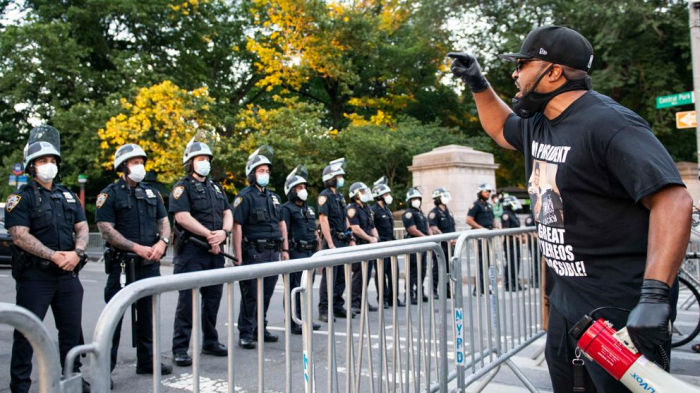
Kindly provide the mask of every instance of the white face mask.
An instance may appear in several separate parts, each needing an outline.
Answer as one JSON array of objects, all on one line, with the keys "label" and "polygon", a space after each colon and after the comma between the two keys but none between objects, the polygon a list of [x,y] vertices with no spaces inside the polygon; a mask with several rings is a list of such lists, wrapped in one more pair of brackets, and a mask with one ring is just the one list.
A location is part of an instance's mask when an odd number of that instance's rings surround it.
[{"label": "white face mask", "polygon": [[393,201],[393,199],[391,195],[389,195],[384,197],[384,200],[387,205],[390,205]]},{"label": "white face mask", "polygon": [[303,189],[297,192],[297,196],[300,200],[305,201],[306,201],[308,197],[308,193],[306,189]]},{"label": "white face mask", "polygon": [[445,205],[447,205],[451,202],[451,198],[448,196],[442,196],[441,198],[441,202]]},{"label": "white face mask", "polygon": [[56,176],[58,172],[57,165],[52,163],[47,163],[36,168],[36,174],[39,180],[45,183],[52,181]]},{"label": "white face mask", "polygon": [[211,168],[210,163],[209,161],[197,161],[199,162],[195,162],[194,169],[195,172],[199,175],[204,177],[208,176],[209,173]]},{"label": "white face mask", "polygon": [[421,200],[418,199],[414,199],[411,203],[412,207],[419,209],[421,205]]},{"label": "white face mask", "polygon": [[360,196],[360,198],[361,202],[366,203],[369,201],[370,201],[370,195],[366,193],[362,193]]},{"label": "white face mask", "polygon": [[145,168],[143,164],[139,164],[129,167],[129,171],[128,178],[133,181],[137,183],[141,182],[144,178],[145,178],[146,174]]}]

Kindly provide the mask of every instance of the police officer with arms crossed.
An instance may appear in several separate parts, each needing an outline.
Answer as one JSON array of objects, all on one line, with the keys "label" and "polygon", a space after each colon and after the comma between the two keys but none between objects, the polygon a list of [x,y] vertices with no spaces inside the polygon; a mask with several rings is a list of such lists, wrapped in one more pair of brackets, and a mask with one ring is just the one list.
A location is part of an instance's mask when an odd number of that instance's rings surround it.
[{"label": "police officer with arms crossed", "polygon": [[[427,219],[421,210],[422,196],[417,188],[413,187],[407,191],[406,201],[409,206],[404,213],[402,218],[407,234],[407,238],[428,236],[432,234]],[[417,304],[419,290],[422,297],[423,302],[429,301],[423,290],[423,282],[425,279],[427,266],[426,253],[422,251],[421,281],[418,285],[417,268],[417,259],[416,254],[410,254],[410,290],[411,304]]]},{"label": "police officer with arms crossed", "polygon": [[[164,254],[169,243],[170,233],[170,225],[167,212],[160,194],[154,187],[142,182],[146,174],[145,165],[148,156],[141,147],[135,144],[125,144],[118,149],[114,158],[114,169],[121,174],[119,180],[109,185],[98,195],[96,205],[96,221],[99,230],[108,247],[105,257],[106,270],[109,275],[104,292],[105,302],[109,302],[127,283],[145,278],[160,276],[160,260]],[[136,307],[138,316],[135,322],[137,357],[136,374],[153,374],[152,323],[152,305],[151,296],[137,300]],[[121,319],[114,334],[111,352],[111,371],[116,367],[122,320]],[[166,375],[172,372],[171,365],[161,364],[161,374]]]},{"label": "police officer with arms crossed", "polygon": [[[382,242],[396,240],[394,236],[394,223],[392,211],[388,207],[393,201],[390,187],[388,186],[386,177],[382,177],[373,184],[372,194],[375,200],[375,204],[371,207],[374,218],[375,227],[379,236],[379,241]],[[378,277],[378,271],[375,277],[375,281],[380,285],[384,285],[384,298],[383,303],[385,308],[393,306],[393,281],[391,267],[391,258],[386,258],[383,260],[384,266],[384,277]],[[397,294],[397,306],[401,307],[405,306],[405,302],[398,298],[398,291]]]},{"label": "police officer with arms crossed", "polygon": [[[311,257],[320,247],[320,243],[316,229],[316,215],[313,209],[305,203],[308,197],[307,182],[308,172],[304,166],[300,165],[289,174],[285,182],[284,190],[288,200],[282,207],[282,216],[288,231],[288,236],[290,259],[294,259]],[[290,273],[290,291],[301,285],[302,271]],[[302,327],[292,321],[291,333],[296,334],[302,334]],[[297,296],[297,317],[301,320],[301,299]],[[313,329],[318,330],[322,326],[313,323]]]},{"label": "police officer with arms crossed", "polygon": [[[337,190],[344,185],[344,178],[345,172],[343,168],[345,161],[343,157],[332,162],[324,169],[322,178],[326,187],[318,196],[318,210],[324,249],[332,249],[338,247],[354,246],[355,242],[346,217],[345,208],[346,204],[343,195]],[[343,307],[344,301],[342,295],[345,289],[345,275],[343,267],[333,267],[333,312],[335,317],[342,318],[347,318],[348,311]],[[328,322],[328,298],[325,268],[320,284],[319,321]],[[354,317],[354,313],[350,311],[350,317]]]},{"label": "police officer with arms crossed", "polygon": [[[379,242],[379,236],[375,227],[372,211],[367,203],[371,200],[371,190],[363,183],[357,182],[352,184],[349,190],[349,197],[351,201],[347,206],[346,210],[347,218],[354,236],[358,245]],[[352,265],[352,311],[358,314],[361,312],[362,298],[362,263],[357,262]],[[369,277],[371,277],[374,261],[368,262],[367,283],[369,283]],[[368,311],[377,311],[377,307],[368,302]]]},{"label": "police officer with arms crossed", "polygon": [[[430,228],[433,234],[452,233],[456,231],[454,218],[452,213],[447,206],[451,201],[451,193],[441,186],[433,191],[432,196],[435,206],[429,213],[428,217]],[[439,273],[437,259],[433,265],[433,295],[436,300],[439,296],[438,295]],[[448,261],[449,255],[447,242],[442,242],[441,246],[445,257],[446,268],[445,272],[449,272],[449,265]],[[448,285],[447,298],[451,298],[451,287]],[[456,241],[449,242],[454,245]]]},{"label": "police officer with arms crossed", "polygon": [[[688,243],[691,220],[692,201],[669,154],[653,134],[648,123],[610,98],[594,91],[588,73],[593,62],[593,49],[587,39],[572,29],[556,26],[543,26],[532,30],[525,39],[519,52],[500,56],[516,63],[512,76],[519,90],[513,100],[513,109],[509,108],[489,86],[474,56],[466,53],[453,53],[452,71],[472,89],[483,128],[501,147],[520,151],[525,156],[526,174],[531,177],[536,162],[545,167],[552,189],[561,192],[561,207],[557,210],[553,203],[542,202],[543,217],[537,222],[540,245],[550,244],[542,249],[554,282],[551,294],[546,357],[555,392],[571,391],[575,385],[572,363],[576,339],[567,335],[569,328],[585,314],[599,307],[616,307],[633,310],[628,314],[614,309],[600,309],[594,317],[608,319],[618,330],[626,324],[632,341],[647,359],[658,362],[667,369],[670,349],[669,321],[674,319],[676,277]],[[594,362],[585,361],[584,388],[588,391],[625,391],[624,387]],[[566,252],[551,252],[555,247]]]},{"label": "police officer with arms crossed", "polygon": [[[504,248],[504,252],[508,260],[504,268],[505,281],[504,286],[507,291],[519,291],[524,289],[519,282],[518,273],[520,269],[521,255],[521,249],[522,243],[516,239],[517,236],[510,235],[503,242]],[[503,209],[501,217],[501,226],[503,229],[520,227],[520,221],[515,212],[521,209],[521,204],[515,196],[510,195],[505,197],[502,203]]]},{"label": "police officer with arms crossed", "polygon": [[[81,364],[78,358],[74,365],[64,365],[65,358],[69,350],[79,344],[81,336],[81,324],[83,289],[77,273],[86,261],[85,250],[88,240],[88,226],[83,208],[75,194],[61,185],[54,183],[61,161],[59,132],[53,127],[44,125],[32,129],[24,153],[24,163],[27,173],[34,177],[30,182],[8,197],[6,203],[5,225],[12,237],[15,248],[13,254],[13,276],[16,281],[16,304],[29,310],[43,320],[50,305],[59,332],[58,339],[61,365],[79,371]],[[28,392],[31,385],[31,378],[33,350],[29,342],[19,331],[14,330],[10,370],[11,376],[10,389],[13,393]],[[83,392],[89,392],[89,386],[83,379]]]},{"label": "police officer with arms crossed", "polygon": [[[272,149],[265,145],[251,154],[246,165],[246,174],[249,185],[239,193],[234,203],[234,247],[236,255],[242,256],[242,264],[247,265],[270,262],[290,259],[287,238],[287,228],[282,216],[280,197],[268,189],[273,155]],[[258,336],[257,313],[262,311],[257,309],[257,279],[240,281],[241,301],[238,324],[239,334],[239,346],[245,349],[255,349]],[[278,277],[277,275],[263,278],[264,311],[264,342],[278,342],[278,336],[272,334],[266,329],[267,323],[266,316]]]},{"label": "police officer with arms crossed", "polygon": [[[485,229],[492,230],[494,226],[494,215],[491,204],[489,204],[489,198],[494,189],[492,185],[488,183],[481,183],[477,189],[477,199],[468,212],[466,222],[472,229]],[[478,240],[478,245],[477,249],[478,257],[478,266],[477,268],[481,287],[480,292],[483,294],[486,290],[483,278],[482,266],[484,253],[482,240]],[[488,260],[489,248],[487,243],[486,253],[487,263],[487,267],[490,262]],[[476,285],[472,294],[476,296]]]},{"label": "police officer with arms crossed", "polygon": [[[183,155],[183,162],[187,175],[176,183],[169,197],[169,211],[174,214],[175,225],[174,256],[174,274],[216,269],[224,267],[224,258],[220,253],[222,245],[230,233],[233,221],[231,207],[221,187],[208,177],[213,157],[213,153],[207,144],[192,139],[187,145]],[[218,356],[226,356],[228,352],[226,347],[219,342],[216,328],[217,316],[223,289],[221,284],[201,288],[202,305],[203,353]],[[173,343],[174,363],[179,366],[189,366],[192,362],[191,357],[187,354],[192,330],[192,291],[183,289],[179,294],[174,324]],[[208,244],[209,249],[188,240],[193,237]]]}]

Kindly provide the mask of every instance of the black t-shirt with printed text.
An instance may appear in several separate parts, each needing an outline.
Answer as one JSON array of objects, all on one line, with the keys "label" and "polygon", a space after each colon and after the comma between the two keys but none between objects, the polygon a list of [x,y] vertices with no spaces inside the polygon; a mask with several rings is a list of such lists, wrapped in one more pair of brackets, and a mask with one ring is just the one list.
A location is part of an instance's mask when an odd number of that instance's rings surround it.
[{"label": "black t-shirt with printed text", "polygon": [[504,137],[509,144],[524,154],[534,218],[537,224],[541,250],[555,282],[549,301],[571,322],[576,322],[584,314],[597,307],[612,306],[632,309],[638,301],[646,263],[649,211],[640,204],[641,199],[669,185],[683,185],[676,166],[663,146],[653,134],[649,125],[639,116],[606,96],[590,91],[579,98],[555,119],[550,120],[540,113],[527,120],[512,114],[504,125]]}]

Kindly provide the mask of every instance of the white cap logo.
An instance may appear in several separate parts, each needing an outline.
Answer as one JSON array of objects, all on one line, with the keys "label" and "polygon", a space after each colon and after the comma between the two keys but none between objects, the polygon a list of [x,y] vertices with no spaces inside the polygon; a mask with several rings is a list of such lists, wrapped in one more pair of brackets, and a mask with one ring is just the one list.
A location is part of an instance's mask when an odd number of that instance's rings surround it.
[{"label": "white cap logo", "polygon": [[547,55],[548,53],[544,48],[540,48],[539,50],[539,54],[542,55]]},{"label": "white cap logo", "polygon": [[589,69],[591,68],[594,56],[592,55],[591,54],[587,67]]}]

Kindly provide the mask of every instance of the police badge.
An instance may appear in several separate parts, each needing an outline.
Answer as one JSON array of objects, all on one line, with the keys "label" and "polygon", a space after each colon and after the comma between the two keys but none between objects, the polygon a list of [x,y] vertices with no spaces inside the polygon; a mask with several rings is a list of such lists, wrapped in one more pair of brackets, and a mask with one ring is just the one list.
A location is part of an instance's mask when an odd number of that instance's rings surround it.
[{"label": "police badge", "polygon": [[325,196],[319,196],[318,198],[318,202],[319,206],[323,206],[327,200],[327,197]]},{"label": "police badge", "polygon": [[22,197],[16,194],[10,194],[7,199],[6,201],[6,205],[5,207],[7,212],[11,212],[19,203]]},{"label": "police badge", "polygon": [[104,193],[102,193],[98,195],[96,202],[96,206],[99,210],[102,207],[107,200],[108,198],[108,194]]}]

